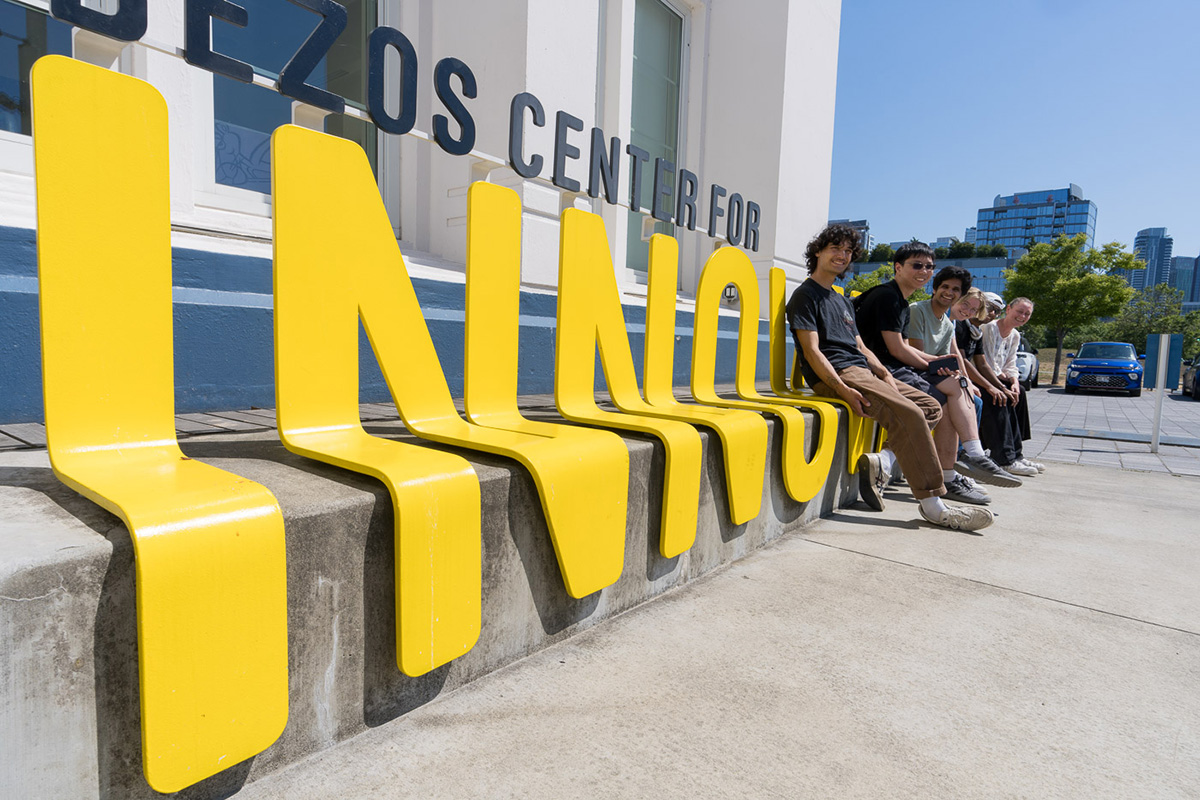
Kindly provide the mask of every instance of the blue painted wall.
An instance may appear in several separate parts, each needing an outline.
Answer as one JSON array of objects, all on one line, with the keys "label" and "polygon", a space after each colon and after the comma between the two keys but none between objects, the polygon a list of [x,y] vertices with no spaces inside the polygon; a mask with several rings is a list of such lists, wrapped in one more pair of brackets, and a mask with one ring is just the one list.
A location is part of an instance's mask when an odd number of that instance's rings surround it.
[{"label": "blue painted wall", "polygon": [[[273,372],[272,277],[270,260],[175,248],[173,258],[176,407],[177,413],[275,406]],[[35,232],[28,229],[0,227],[0,423],[43,421],[37,299]],[[465,286],[420,278],[412,280],[453,396],[462,396]],[[556,302],[552,295],[522,293],[518,389],[523,394],[552,393]],[[391,399],[367,339],[360,331],[361,395],[364,403]],[[732,382],[736,356],[736,318],[722,318],[719,324],[717,382]],[[675,384],[689,384],[693,314],[679,311],[676,328],[688,331],[676,340]],[[639,306],[623,306],[639,381],[641,372],[645,310]],[[761,323],[757,373],[762,380],[768,376],[767,324]],[[597,390],[605,387],[597,364]]]}]

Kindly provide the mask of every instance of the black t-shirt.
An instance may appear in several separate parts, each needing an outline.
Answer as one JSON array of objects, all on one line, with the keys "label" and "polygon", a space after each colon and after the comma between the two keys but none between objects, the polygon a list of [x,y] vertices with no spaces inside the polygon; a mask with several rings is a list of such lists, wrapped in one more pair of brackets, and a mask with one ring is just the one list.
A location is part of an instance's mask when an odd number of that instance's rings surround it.
[{"label": "black t-shirt", "polygon": [[967,320],[960,320],[955,323],[955,339],[961,355],[965,360],[969,360],[978,353],[981,339],[972,336],[972,324]]},{"label": "black t-shirt", "polygon": [[898,332],[903,338],[909,319],[909,305],[895,281],[891,280],[868,290],[853,300],[857,327],[866,346],[878,357],[885,367],[893,371],[907,365],[890,354],[882,336],[883,332]]},{"label": "black t-shirt", "polygon": [[867,360],[857,345],[858,332],[855,326],[853,308],[849,300],[837,292],[826,288],[809,278],[796,289],[788,302],[786,310],[788,323],[792,330],[797,352],[797,363],[808,386],[815,386],[820,379],[804,358],[796,330],[816,331],[818,335],[818,348],[836,372],[855,366],[867,367]]}]

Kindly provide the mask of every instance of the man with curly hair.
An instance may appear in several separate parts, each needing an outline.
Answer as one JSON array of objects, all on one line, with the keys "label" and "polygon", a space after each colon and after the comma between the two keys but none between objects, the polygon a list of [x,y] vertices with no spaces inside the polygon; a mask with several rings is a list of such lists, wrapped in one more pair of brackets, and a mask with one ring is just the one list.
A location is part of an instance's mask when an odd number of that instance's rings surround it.
[{"label": "man with curly hair", "polygon": [[[896,381],[862,339],[856,327],[854,310],[847,298],[833,288],[861,251],[857,233],[846,225],[832,224],[819,233],[806,248],[806,260],[810,277],[795,290],[787,305],[787,318],[798,350],[797,367],[817,395],[842,398],[856,413],[879,421],[887,431],[890,444],[918,503],[921,516],[931,523],[953,529],[975,531],[993,523],[993,513],[981,506],[949,506],[941,500],[947,491],[930,432],[941,417],[940,405],[930,395]],[[887,481],[879,454],[865,454],[857,466],[863,498],[880,511],[883,507],[881,488]]]}]

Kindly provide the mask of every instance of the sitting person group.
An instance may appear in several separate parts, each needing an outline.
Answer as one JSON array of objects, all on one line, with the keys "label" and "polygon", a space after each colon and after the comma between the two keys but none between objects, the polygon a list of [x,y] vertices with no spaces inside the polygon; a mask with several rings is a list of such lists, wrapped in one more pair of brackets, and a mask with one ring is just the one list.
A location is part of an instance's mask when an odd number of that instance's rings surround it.
[{"label": "sitting person group", "polygon": [[[805,257],[810,277],[796,289],[787,303],[787,320],[797,347],[796,371],[817,395],[842,398],[854,412],[878,421],[887,432],[887,446],[879,453],[865,453],[857,464],[861,496],[870,508],[884,510],[883,490],[895,479],[898,465],[926,521],[952,529],[975,531],[992,524],[991,497],[979,483],[1002,487],[1022,486],[1021,477],[1039,474],[1045,467],[1024,459],[1020,442],[1029,438],[1028,409],[1017,376],[1015,356],[1020,339],[1019,327],[1029,320],[1034,304],[1020,297],[1006,307],[998,295],[971,288],[971,273],[952,265],[935,274],[934,252],[927,245],[913,241],[895,252],[895,277],[850,300],[833,287],[861,253],[857,232],[845,225],[830,224],[808,244]],[[931,299],[909,305],[908,298],[934,278]],[[967,505],[949,505],[947,499]]]}]

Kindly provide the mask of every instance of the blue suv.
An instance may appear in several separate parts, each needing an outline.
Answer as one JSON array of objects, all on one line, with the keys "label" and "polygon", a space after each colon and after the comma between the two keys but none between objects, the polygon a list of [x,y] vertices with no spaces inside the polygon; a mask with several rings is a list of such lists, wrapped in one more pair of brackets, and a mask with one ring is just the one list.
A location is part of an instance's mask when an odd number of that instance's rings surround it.
[{"label": "blue suv", "polygon": [[1067,354],[1073,359],[1068,367],[1065,388],[1066,393],[1074,393],[1080,389],[1116,390],[1127,392],[1132,398],[1141,394],[1143,371],[1133,345],[1128,343],[1102,342],[1084,343],[1077,354]]}]

